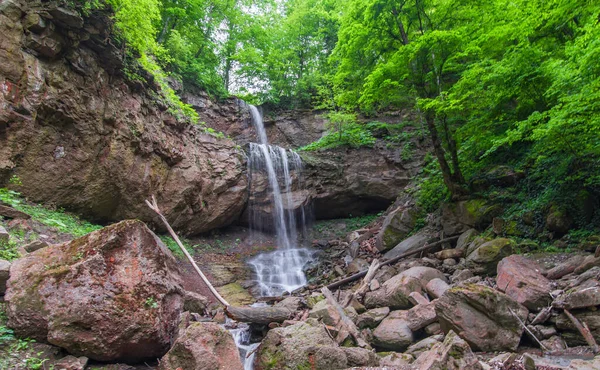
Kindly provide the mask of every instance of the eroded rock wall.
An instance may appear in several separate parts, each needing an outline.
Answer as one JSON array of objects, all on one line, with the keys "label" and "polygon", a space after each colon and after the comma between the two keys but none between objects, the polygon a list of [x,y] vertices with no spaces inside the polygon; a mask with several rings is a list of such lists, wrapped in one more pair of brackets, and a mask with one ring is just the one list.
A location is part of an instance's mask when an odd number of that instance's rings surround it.
[{"label": "eroded rock wall", "polygon": [[[5,0],[0,5],[0,151],[0,185],[4,185],[15,175],[22,184],[14,187],[32,200],[67,208],[97,221],[110,221],[133,218],[149,221],[156,220],[143,201],[154,193],[166,216],[179,231],[193,234],[224,226],[235,221],[245,206],[247,197],[247,179],[243,152],[231,140],[221,140],[203,133],[201,128],[177,119],[147,91],[149,87],[127,82],[121,75],[123,67],[123,52],[111,43],[110,34],[112,26],[107,13],[97,12],[85,19],[75,12],[47,2],[16,0]],[[202,119],[236,112],[236,102],[231,100],[229,109],[211,106],[198,107]]]}]

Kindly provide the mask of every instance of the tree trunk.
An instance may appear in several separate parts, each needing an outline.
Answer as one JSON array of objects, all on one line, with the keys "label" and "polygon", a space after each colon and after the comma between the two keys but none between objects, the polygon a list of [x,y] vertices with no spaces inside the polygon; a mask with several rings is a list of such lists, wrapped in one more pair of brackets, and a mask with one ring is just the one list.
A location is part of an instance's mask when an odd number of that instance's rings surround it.
[{"label": "tree trunk", "polygon": [[292,313],[288,308],[282,307],[240,307],[228,306],[224,309],[227,316],[236,321],[249,323],[262,324],[267,325],[272,322],[278,322],[280,323],[288,319]]},{"label": "tree trunk", "polygon": [[425,112],[425,118],[430,134],[434,151],[440,165],[444,181],[450,192],[453,200],[457,199],[466,194],[466,190],[456,178],[450,168],[445,156],[445,152],[438,134],[437,128],[435,124],[435,119],[433,113],[429,112]]}]

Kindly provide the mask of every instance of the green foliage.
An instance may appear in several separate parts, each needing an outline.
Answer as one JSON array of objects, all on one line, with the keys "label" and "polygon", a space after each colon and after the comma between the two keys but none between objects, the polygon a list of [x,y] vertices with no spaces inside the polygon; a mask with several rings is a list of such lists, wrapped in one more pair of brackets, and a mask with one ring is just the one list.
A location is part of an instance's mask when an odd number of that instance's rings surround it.
[{"label": "green foliage", "polygon": [[[185,255],[176,242],[173,238],[167,235],[162,235],[158,237],[161,239],[161,240],[174,255],[182,259]],[[190,253],[191,249],[189,249],[189,243],[182,239],[180,239],[188,251]]]},{"label": "green foliage", "polygon": [[154,297],[149,297],[144,301],[144,305],[148,308],[150,309],[154,309],[158,308],[158,304],[155,299]]},{"label": "green foliage", "polygon": [[317,233],[332,237],[340,237],[351,231],[361,229],[368,225],[382,215],[382,211],[376,214],[369,214],[353,217],[350,214],[348,218],[342,219],[322,220],[316,222],[313,226],[313,228]]},{"label": "green foliage", "polygon": [[18,247],[14,240],[10,239],[9,241],[0,241],[0,259],[11,261],[19,258],[20,254],[18,250]]},{"label": "green foliage", "polygon": [[18,210],[27,213],[35,220],[40,222],[45,225],[55,228],[59,232],[73,235],[75,237],[81,237],[102,227],[82,220],[76,216],[66,212],[62,209],[52,210],[39,205],[30,204],[24,201],[19,193],[5,188],[0,188],[0,201],[4,202]]},{"label": "green foliage", "polygon": [[419,175],[418,180],[420,181],[416,195],[418,207],[427,213],[433,212],[440,206],[442,202],[448,200],[449,196],[449,192],[443,181],[441,172],[437,163],[437,160],[434,160],[430,155],[425,158],[426,164]]}]

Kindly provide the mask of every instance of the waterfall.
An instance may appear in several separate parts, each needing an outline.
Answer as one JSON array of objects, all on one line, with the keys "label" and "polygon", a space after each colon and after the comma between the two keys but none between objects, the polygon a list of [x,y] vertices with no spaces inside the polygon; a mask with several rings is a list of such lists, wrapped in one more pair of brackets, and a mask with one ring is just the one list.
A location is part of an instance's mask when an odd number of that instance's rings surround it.
[{"label": "waterfall", "polygon": [[[313,258],[310,250],[298,247],[298,240],[297,217],[292,195],[294,180],[294,175],[299,180],[302,169],[302,162],[300,157],[296,152],[276,146],[269,145],[261,114],[255,106],[249,106],[253,121],[260,143],[251,143],[249,149],[249,162],[250,176],[252,180],[255,174],[266,175],[268,182],[268,191],[272,216],[270,220],[265,220],[257,209],[260,205],[250,203],[250,228],[255,229],[265,229],[265,222],[270,222],[276,236],[277,244],[277,251],[259,254],[248,262],[254,267],[261,296],[274,296],[289,292],[305,285],[307,281],[302,268]],[[256,185],[251,180],[251,193],[257,192]],[[300,221],[304,223],[304,210],[300,209],[301,216]]]}]

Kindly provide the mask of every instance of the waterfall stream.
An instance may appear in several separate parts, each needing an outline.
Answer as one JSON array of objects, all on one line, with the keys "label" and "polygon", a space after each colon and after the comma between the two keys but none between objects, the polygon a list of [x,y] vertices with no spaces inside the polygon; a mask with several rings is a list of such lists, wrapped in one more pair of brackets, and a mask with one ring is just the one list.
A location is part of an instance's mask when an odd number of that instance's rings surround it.
[{"label": "waterfall stream", "polygon": [[[254,209],[257,205],[250,203],[250,228],[255,229],[265,229],[265,222],[271,222],[272,228],[275,232],[277,243],[277,251],[259,254],[248,262],[254,268],[261,296],[277,296],[304,286],[307,282],[302,268],[313,258],[310,250],[298,247],[298,226],[296,213],[292,195],[294,178],[299,179],[302,171],[302,162],[300,157],[296,152],[269,144],[261,114],[255,106],[249,106],[253,121],[260,143],[251,143],[249,150],[249,166],[251,179],[257,174],[266,175],[268,182],[268,194],[272,219],[267,221]],[[304,210],[300,206],[300,224],[304,223]],[[257,190],[255,184],[251,182],[251,193]]]}]

